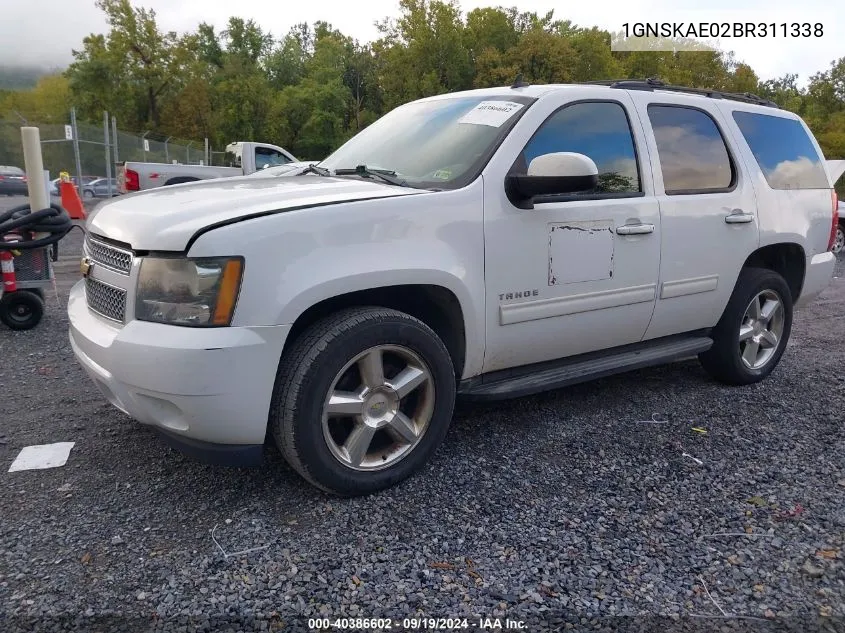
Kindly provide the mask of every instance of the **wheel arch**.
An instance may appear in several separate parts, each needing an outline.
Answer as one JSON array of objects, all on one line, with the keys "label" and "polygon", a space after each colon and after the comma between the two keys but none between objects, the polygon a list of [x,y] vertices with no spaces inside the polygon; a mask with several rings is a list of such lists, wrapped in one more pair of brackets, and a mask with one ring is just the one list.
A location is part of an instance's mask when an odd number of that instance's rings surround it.
[{"label": "wheel arch", "polygon": [[411,315],[428,325],[441,339],[449,352],[456,374],[456,380],[461,378],[467,365],[467,341],[466,313],[458,296],[453,290],[443,285],[426,283],[409,283],[378,286],[334,294],[312,303],[298,313],[291,326],[282,354],[287,352],[299,336],[312,324],[323,318],[346,308],[370,306],[394,309]]},{"label": "wheel arch", "polygon": [[746,260],[742,268],[765,268],[775,271],[785,279],[790,291],[793,303],[797,302],[803,287],[806,270],[806,255],[802,246],[796,243],[786,242],[767,245],[755,250]]},{"label": "wheel arch", "polygon": [[187,176],[177,176],[167,180],[163,186],[175,185],[176,184],[182,184],[192,182],[197,182],[201,180],[197,177]]}]

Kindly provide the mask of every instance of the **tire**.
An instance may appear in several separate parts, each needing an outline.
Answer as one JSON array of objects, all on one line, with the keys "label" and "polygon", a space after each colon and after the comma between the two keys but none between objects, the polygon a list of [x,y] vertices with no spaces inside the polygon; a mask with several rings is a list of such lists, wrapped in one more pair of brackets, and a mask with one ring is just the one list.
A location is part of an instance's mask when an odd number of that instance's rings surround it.
[{"label": "tire", "polygon": [[28,330],[34,328],[40,321],[43,315],[45,306],[44,301],[33,292],[17,291],[3,295],[0,301],[0,320],[9,328],[15,330]]},{"label": "tire", "polygon": [[[456,382],[453,365],[445,345],[427,325],[410,315],[390,309],[370,307],[343,310],[316,323],[300,335],[282,357],[277,374],[269,419],[270,430],[285,459],[307,481],[327,492],[343,496],[368,494],[394,485],[419,470],[442,442],[448,430],[455,402]],[[335,406],[345,405],[337,416],[325,415],[333,391],[357,392],[355,401],[339,399]],[[361,368],[374,368],[379,357],[383,362],[383,378],[379,380],[377,371],[362,372]],[[391,390],[400,383],[406,384],[406,389]]]},{"label": "tire", "polygon": [[25,292],[29,292],[38,296],[42,301],[46,298],[45,297],[44,291],[40,288],[29,288],[27,289],[23,289],[20,291]]},{"label": "tire", "polygon": [[87,200],[91,200],[95,197],[93,191],[89,190],[84,190],[83,193],[83,198]]},{"label": "tire", "polygon": [[[790,289],[782,276],[772,270],[759,268],[745,268],[741,272],[733,293],[719,322],[712,332],[714,343],[710,350],[699,355],[700,361],[706,371],[717,380],[732,385],[743,385],[759,382],[769,375],[777,365],[786,347],[791,331],[793,306]],[[759,306],[761,318],[755,320],[752,302]],[[756,343],[758,347],[755,354],[753,347]],[[751,321],[756,321],[757,325],[752,326]]]},{"label": "tire", "polygon": [[834,245],[832,249],[833,252],[838,255],[840,253],[845,249],[845,222],[840,221],[837,225],[835,238]]}]

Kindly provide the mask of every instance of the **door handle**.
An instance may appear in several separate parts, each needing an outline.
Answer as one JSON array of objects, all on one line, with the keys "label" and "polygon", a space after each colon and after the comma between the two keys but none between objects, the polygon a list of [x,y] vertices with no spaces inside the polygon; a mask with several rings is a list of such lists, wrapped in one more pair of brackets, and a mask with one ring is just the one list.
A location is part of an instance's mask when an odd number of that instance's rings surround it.
[{"label": "door handle", "polygon": [[619,235],[634,235],[649,234],[654,232],[655,228],[653,224],[626,224],[616,228],[616,233]]},{"label": "door handle", "polygon": [[729,215],[725,216],[725,222],[729,224],[736,224],[749,223],[754,220],[754,215],[746,213],[740,209],[734,209]]}]

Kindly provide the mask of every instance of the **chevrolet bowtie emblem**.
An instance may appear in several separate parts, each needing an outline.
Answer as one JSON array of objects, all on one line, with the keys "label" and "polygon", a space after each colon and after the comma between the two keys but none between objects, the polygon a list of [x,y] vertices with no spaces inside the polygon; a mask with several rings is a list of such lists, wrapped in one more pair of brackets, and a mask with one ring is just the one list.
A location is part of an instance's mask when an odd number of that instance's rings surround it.
[{"label": "chevrolet bowtie emblem", "polygon": [[83,277],[87,277],[89,274],[93,265],[93,263],[89,257],[83,257],[80,263],[80,270]]}]

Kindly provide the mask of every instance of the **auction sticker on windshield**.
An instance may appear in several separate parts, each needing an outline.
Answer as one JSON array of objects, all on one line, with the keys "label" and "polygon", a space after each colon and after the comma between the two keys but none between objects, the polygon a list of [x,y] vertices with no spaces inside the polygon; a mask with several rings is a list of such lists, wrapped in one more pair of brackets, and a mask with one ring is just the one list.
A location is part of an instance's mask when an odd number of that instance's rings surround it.
[{"label": "auction sticker on windshield", "polygon": [[463,116],[458,122],[463,123],[500,127],[516,112],[525,106],[524,104],[507,101],[483,101],[477,105]]}]

